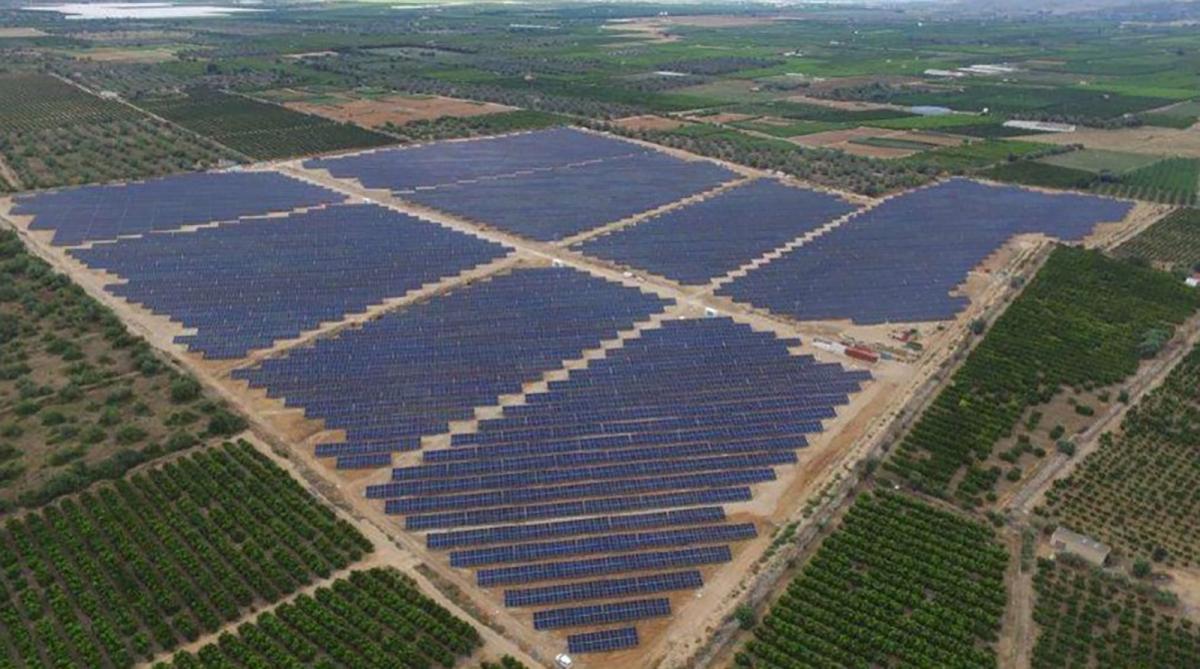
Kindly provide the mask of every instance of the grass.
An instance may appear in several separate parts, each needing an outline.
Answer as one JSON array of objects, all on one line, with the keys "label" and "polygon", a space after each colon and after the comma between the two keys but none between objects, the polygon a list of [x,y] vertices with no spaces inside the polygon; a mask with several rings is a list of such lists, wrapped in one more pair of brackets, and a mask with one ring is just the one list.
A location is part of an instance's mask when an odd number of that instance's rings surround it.
[{"label": "grass", "polygon": [[979,173],[978,176],[997,181],[1033,186],[1064,189],[1087,190],[1098,179],[1097,175],[1089,171],[1048,164],[1036,161],[1020,161],[999,165]]},{"label": "grass", "polygon": [[870,137],[864,138],[851,139],[849,143],[868,146],[888,148],[914,150],[915,151],[925,151],[938,148],[939,145],[908,139],[885,137]]},{"label": "grass", "polygon": [[1120,175],[1152,164],[1162,159],[1158,156],[1096,149],[1084,149],[1076,151],[1049,156],[1039,159],[1038,162],[1050,165],[1097,174],[1104,172]]}]

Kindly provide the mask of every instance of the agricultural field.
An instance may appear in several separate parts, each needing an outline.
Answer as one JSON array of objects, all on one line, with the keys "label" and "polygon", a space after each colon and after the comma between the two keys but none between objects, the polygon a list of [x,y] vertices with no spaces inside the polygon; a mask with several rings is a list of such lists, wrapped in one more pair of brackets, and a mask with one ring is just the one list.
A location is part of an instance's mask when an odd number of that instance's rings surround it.
[{"label": "agricultural field", "polygon": [[1033,615],[1039,631],[1032,653],[1032,668],[1037,669],[1088,669],[1092,667],[1139,667],[1170,668],[1200,665],[1200,628],[1174,596],[1159,590],[1149,583],[1136,582],[1092,568],[1070,557],[1056,560],[1039,559],[1034,580],[1036,606]]},{"label": "agricultural field", "polygon": [[454,667],[461,656],[469,655],[480,644],[478,632],[419,591],[412,581],[393,569],[380,568],[354,572],[310,594],[300,596],[237,627],[236,634],[224,632],[217,642],[205,646],[194,654],[186,651],[175,655],[170,662],[155,666],[174,669],[197,669],[215,666],[274,667],[328,666],[381,667]]},{"label": "agricultural field", "polygon": [[1165,217],[1120,246],[1115,251],[1116,255],[1127,258],[1139,259],[1163,268],[1176,268],[1181,267],[1192,271],[1200,261],[1200,211],[1190,208],[1183,208]]},{"label": "agricultural field", "polygon": [[142,99],[137,103],[141,108],[167,119],[233,150],[257,160],[267,160],[377,146],[393,143],[395,139],[353,125],[293,111],[281,106],[211,89],[192,89],[175,96]]},{"label": "agricultural field", "polygon": [[1200,527],[1197,522],[1195,461],[1197,457],[1196,425],[1200,417],[1200,404],[1196,402],[1195,389],[1200,373],[1200,348],[1196,348],[1174,368],[1166,380],[1127,413],[1117,433],[1102,435],[1099,450],[1085,459],[1071,477],[1055,482],[1038,514],[1110,543],[1129,559],[1148,559],[1168,565],[1190,566],[1200,564]]},{"label": "agricultural field", "polygon": [[402,126],[384,126],[384,130],[393,135],[415,142],[425,142],[446,139],[487,136],[522,131],[538,130],[568,124],[570,119],[554,114],[536,111],[519,110],[469,117],[454,117],[446,116],[428,120],[419,120],[407,122]]},{"label": "agricultural field", "polygon": [[979,177],[996,181],[1030,186],[1070,190],[1088,190],[1098,181],[1097,175],[1089,171],[1050,164],[1038,161],[1021,161],[1000,164],[977,173]]},{"label": "agricultural field", "polygon": [[1105,173],[1120,175],[1151,165],[1161,160],[1161,156],[1094,149],[1084,149],[1054,155],[1039,159],[1040,163],[1098,174]]},{"label": "agricultural field", "polygon": [[[1018,299],[999,317],[938,397],[883,467],[917,488],[974,508],[993,498],[999,480],[1018,481],[1025,475],[1017,464],[993,459],[999,441],[1013,436],[1023,418],[1028,431],[1035,429],[1043,418],[1025,414],[1067,392],[1074,412],[1090,416],[1115,399],[1111,389],[1136,371],[1140,359],[1153,356],[1175,327],[1200,307],[1200,298],[1169,275],[1077,248],[1058,247]],[[1058,432],[1052,439],[1064,436],[1050,420],[1045,427]]]},{"label": "agricultural field", "polygon": [[95,480],[116,478],[142,462],[243,430],[245,421],[211,399],[193,378],[164,361],[145,341],[131,334],[116,316],[38,258],[28,253],[15,233],[0,230],[0,371],[0,507],[33,506],[81,488]]},{"label": "agricultural field", "polygon": [[942,666],[990,668],[996,666],[995,645],[1006,600],[1003,576],[1009,558],[991,528],[975,521],[934,507],[905,495],[879,491],[860,495],[842,522],[773,605],[734,664],[751,667],[862,666]]},{"label": "agricultural field", "polygon": [[1180,205],[1194,205],[1197,201],[1197,189],[1200,184],[1200,159],[1190,158],[1168,158],[1145,167],[1127,172],[1114,182],[1101,184],[1096,187],[1095,191],[1122,197],[1135,198]]},{"label": "agricultural field", "polygon": [[357,530],[314,499],[292,477],[244,442],[197,452],[138,473],[131,478],[98,487],[8,522],[0,533],[3,592],[0,614],[4,624],[6,661],[28,666],[130,667],[210,633],[258,608],[359,561],[373,547]]},{"label": "agricultural field", "polygon": [[234,155],[219,146],[145,115],[119,102],[102,99],[56,78],[41,74],[0,74],[0,98],[6,101],[0,120],[0,179],[11,191],[155,176],[169,173],[206,168],[233,159]]}]

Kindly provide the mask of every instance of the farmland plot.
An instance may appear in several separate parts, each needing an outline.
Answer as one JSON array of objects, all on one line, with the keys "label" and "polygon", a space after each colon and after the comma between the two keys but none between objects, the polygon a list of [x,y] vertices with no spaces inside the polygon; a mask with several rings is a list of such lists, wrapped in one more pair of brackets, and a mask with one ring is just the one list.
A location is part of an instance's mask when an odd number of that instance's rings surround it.
[{"label": "farmland plot", "polygon": [[760,624],[743,653],[753,658],[752,666],[773,667],[850,666],[932,666],[987,669],[997,665],[994,647],[1005,603],[1003,576],[1008,558],[990,528],[902,495],[883,492],[859,497],[839,529],[828,538]]},{"label": "farmland plot", "polygon": [[357,148],[379,146],[395,141],[385,135],[366,130],[352,124],[338,122],[292,111],[284,107],[208,89],[193,89],[180,96],[150,99],[139,103],[144,108],[230,148],[256,159],[268,160]]},{"label": "farmland plot", "polygon": [[1033,652],[1032,667],[1036,669],[1087,669],[1093,667],[1147,667],[1165,668],[1200,666],[1200,631],[1171,596],[1158,591],[1152,585],[1133,583],[1120,576],[1110,575],[1069,559],[1040,560],[1035,578],[1036,603],[1034,618],[1040,630]]},{"label": "farmland plot", "polygon": [[53,77],[39,74],[0,74],[0,99],[5,100],[0,115],[0,156],[12,171],[5,181],[17,180],[13,188],[41,188],[133,178],[140,178],[209,167],[233,158],[232,154],[216,144],[204,141],[143,114],[118,102],[101,99]]},{"label": "farmland plot", "polygon": [[148,343],[130,334],[114,315],[40,260],[27,253],[14,233],[0,230],[0,506],[32,506],[80,488],[94,480],[118,477],[131,467],[169,452],[193,446],[208,436],[226,436],[245,427],[242,420],[206,398],[196,380],[172,369],[152,353]]},{"label": "farmland plot", "polygon": [[1169,275],[1108,258],[1095,252],[1060,246],[1023,293],[998,320],[905,439],[883,467],[934,495],[953,497],[965,505],[981,505],[1002,474],[1000,466],[983,467],[999,440],[1010,435],[1026,409],[1051,401],[1066,386],[1087,389],[1117,384],[1135,371],[1141,354],[1151,353],[1140,347],[1149,337],[1162,338],[1197,308],[1200,298]]},{"label": "farmland plot", "polygon": [[1200,375],[1200,347],[1192,352],[1174,369],[1163,384],[1130,410],[1122,423],[1119,434],[1102,436],[1100,449],[1088,457],[1070,478],[1060,481],[1047,493],[1045,506],[1039,512],[1074,529],[1095,536],[1135,558],[1149,558],[1168,564],[1186,566],[1200,564],[1200,505],[1195,494],[1198,482],[1195,464],[1199,454],[1196,425],[1200,424],[1200,408],[1195,391]]},{"label": "farmland plot", "polygon": [[204,646],[194,655],[185,651],[176,655],[168,666],[172,669],[196,669],[215,666],[278,667],[291,666],[328,666],[381,667],[402,666],[407,667],[454,666],[459,656],[467,655],[481,642],[477,631],[416,589],[414,582],[393,569],[378,568],[355,573],[283,605],[237,628],[237,635],[223,634],[218,642]]},{"label": "farmland plot", "polygon": [[1191,269],[1200,261],[1200,211],[1188,208],[1179,210],[1159,221],[1116,249],[1116,254],[1123,257],[1138,258],[1168,267],[1181,266]]},{"label": "farmland plot", "polygon": [[371,550],[371,544],[353,527],[316,502],[292,477],[245,443],[200,452],[81,495],[8,523],[0,534],[0,580],[3,584],[0,615],[9,644],[0,659],[26,665],[129,667],[239,619],[251,609],[273,601],[353,563]]}]

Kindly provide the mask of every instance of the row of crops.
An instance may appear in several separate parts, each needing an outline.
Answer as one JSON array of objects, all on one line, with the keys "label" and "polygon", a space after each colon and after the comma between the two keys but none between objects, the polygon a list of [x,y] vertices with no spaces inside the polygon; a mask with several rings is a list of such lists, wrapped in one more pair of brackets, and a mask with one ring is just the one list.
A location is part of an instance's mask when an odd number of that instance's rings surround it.
[{"label": "row of crops", "polygon": [[256,159],[265,160],[293,157],[302,155],[376,146],[395,142],[392,138],[348,123],[342,123],[294,111],[281,106],[211,89],[195,88],[175,96],[149,99],[138,102],[141,107],[232,149]]},{"label": "row of crops", "polygon": [[1006,601],[1003,579],[1008,557],[989,527],[901,494],[879,492],[860,496],[837,531],[832,534],[772,608],[736,660],[742,666],[782,668],[819,667],[930,667],[991,668],[997,666],[994,647]]},{"label": "row of crops", "polygon": [[470,654],[481,642],[477,631],[416,589],[415,584],[392,568],[353,572],[349,577],[281,605],[238,627],[235,634],[227,631],[195,653],[181,652],[169,663],[155,664],[155,669],[200,669],[204,668],[289,669],[304,667],[342,667],[392,669],[427,669],[434,666],[453,667],[460,656]]},{"label": "row of crops", "polygon": [[1151,226],[1127,242],[1118,247],[1115,252],[1119,257],[1136,258],[1147,262],[1169,267],[1181,266],[1190,270],[1200,262],[1200,210],[1187,208],[1178,210],[1156,222]]},{"label": "row of crops", "polygon": [[119,102],[100,98],[56,78],[40,74],[0,74],[0,97],[5,103],[0,110],[0,156],[9,169],[8,177],[0,177],[0,182],[9,181],[13,190],[29,189],[156,176],[175,172],[207,168],[232,158],[233,154],[217,145],[170,126]]},{"label": "row of crops", "polygon": [[14,232],[0,229],[0,514],[17,507],[32,507],[83,488],[97,480],[117,478],[138,464],[209,440],[228,437],[245,428],[245,421],[205,395],[196,379],[171,367],[154,354],[147,342],[129,333],[117,317],[45,262],[29,253]]},{"label": "row of crops", "polygon": [[1132,583],[1124,578],[1093,569],[1069,557],[1056,561],[1040,559],[1034,581],[1036,597],[1034,618],[1040,630],[1033,650],[1032,665],[1033,669],[1089,669],[1093,667],[1143,667],[1149,669],[1174,669],[1200,666],[1200,628],[1182,615],[1174,598],[1146,585]]},{"label": "row of crops", "polygon": [[1200,459],[1200,401],[1196,390],[1200,383],[1200,348],[1193,349],[1172,371],[1165,381],[1126,413],[1118,435],[1104,435],[1099,449],[1087,457],[1071,477],[1056,482],[1046,496],[1046,505],[1038,512],[1067,526],[1103,540],[1128,555],[1183,566],[1200,564],[1200,472],[1195,465]]},{"label": "row of crops", "polygon": [[0,664],[22,667],[128,667],[211,633],[251,611],[360,560],[372,547],[368,540],[308,494],[293,478],[244,442],[200,451],[7,522],[0,538]]},{"label": "row of crops", "polygon": [[1117,384],[1135,372],[1149,335],[1160,341],[1200,305],[1197,294],[1167,274],[1104,256],[1100,253],[1066,246],[1057,248],[1020,297],[1001,316],[883,467],[930,494],[951,498],[971,507],[981,505],[1000,477],[1000,467],[983,467],[998,441],[1009,436],[1026,409],[1048,402],[1065,387],[1092,389]]},{"label": "row of crops", "polygon": [[1098,170],[1090,170],[1032,161],[1013,162],[996,166],[979,174],[979,176],[998,181],[1058,189],[1087,190],[1103,195],[1185,206],[1195,205],[1200,184],[1200,160],[1188,158],[1167,158],[1145,166],[1120,173],[1108,173]]}]

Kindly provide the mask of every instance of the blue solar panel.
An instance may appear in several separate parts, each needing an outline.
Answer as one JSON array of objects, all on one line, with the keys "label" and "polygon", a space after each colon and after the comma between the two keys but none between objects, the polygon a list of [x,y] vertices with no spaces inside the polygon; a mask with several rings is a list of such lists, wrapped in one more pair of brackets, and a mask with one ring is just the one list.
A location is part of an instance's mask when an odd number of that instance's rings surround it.
[{"label": "blue solar panel", "polygon": [[52,244],[57,245],[73,245],[96,240],[111,240],[120,236],[175,229],[182,227],[344,201],[345,196],[328,189],[290,178],[275,172],[236,172],[182,174],[127,184],[77,187],[15,197],[14,215],[34,215],[31,230],[55,230]]},{"label": "blue solar panel", "polygon": [[493,403],[499,395],[518,391],[526,383],[667,306],[660,298],[562,267],[517,270],[383,316],[363,326],[248,369],[238,370],[233,375],[267,391],[270,396],[284,398],[288,406],[302,407],[309,418],[323,420],[327,428],[345,430],[351,443],[392,443],[444,431],[450,421],[469,418],[475,407]]},{"label": "blue solar panel", "polygon": [[854,207],[842,199],[822,192],[787,186],[773,180],[760,179],[731,189],[698,203],[685,206],[584,243],[580,248],[584,253],[655,273],[688,284],[701,284],[743,266],[752,260],[852,211]]},{"label": "blue solar panel", "polygon": [[646,152],[650,149],[627,141],[570,128],[557,128],[490,138],[438,142],[415,146],[381,149],[347,156],[313,159],[304,162],[305,168],[329,170],[335,177],[356,179],[366,187],[399,190],[431,187],[469,180],[554,168]]},{"label": "blue solar panel", "polygon": [[752,522],[733,525],[720,525],[636,533],[612,534],[591,537],[483,548],[451,552],[451,566],[462,568],[494,564],[531,561],[565,556],[626,551],[654,548],[674,547],[748,540],[756,537],[756,530]]},{"label": "blue solar panel", "polygon": [[655,151],[544,171],[416,191],[403,195],[405,199],[529,238],[544,241],[560,239],[666,205],[715,187],[737,177],[736,173],[709,161],[689,162]]},{"label": "blue solar panel", "polygon": [[568,636],[568,652],[574,654],[608,652],[636,647],[639,642],[638,634],[635,628],[622,628]]},{"label": "blue solar panel", "polygon": [[752,497],[749,487],[739,486],[700,490],[691,490],[667,493],[598,498],[575,501],[413,515],[406,518],[406,528],[410,530],[424,530],[479,526],[594,515],[651,509],[659,509],[749,501]]},{"label": "blue solar panel", "polygon": [[951,319],[968,304],[968,298],[949,294],[966,279],[969,272],[1014,235],[1039,232],[1065,240],[1080,240],[1099,222],[1122,220],[1133,204],[1095,196],[1041,193],[1010,186],[995,186],[957,179],[895,197],[719,289],[717,293],[802,320],[847,319],[863,324]]},{"label": "blue solar panel", "polygon": [[481,570],[477,572],[477,583],[483,587],[501,586],[544,581],[565,580],[625,572],[657,570],[728,562],[732,560],[732,554],[728,546],[705,546],[668,551],[610,556],[572,561],[530,564]]},{"label": "blue solar panel", "polygon": [[469,546],[602,533],[679,525],[686,525],[721,522],[725,520],[724,510],[720,507],[701,507],[701,508],[665,511],[618,516],[606,516],[565,521],[505,526],[431,534],[427,536],[427,546],[432,549],[448,549]]},{"label": "blue solar panel", "polygon": [[645,619],[670,615],[671,611],[669,600],[662,598],[563,608],[534,612],[534,628],[539,630],[560,629],[565,627],[599,625]]},{"label": "blue solar panel", "polygon": [[185,234],[156,234],[71,252],[84,263],[128,279],[128,283],[110,286],[107,290],[199,331],[176,339],[210,358],[241,358],[251,349],[270,347],[276,340],[294,338],[324,322],[340,320],[347,315],[505,255],[508,248],[378,206],[362,204],[335,206],[279,218],[249,220]]},{"label": "blue solar panel", "polygon": [[506,590],[505,595],[505,605],[511,607],[540,606],[596,599],[603,599],[699,588],[704,584],[700,571],[683,571],[615,579],[607,579],[563,584],[524,589]]}]

